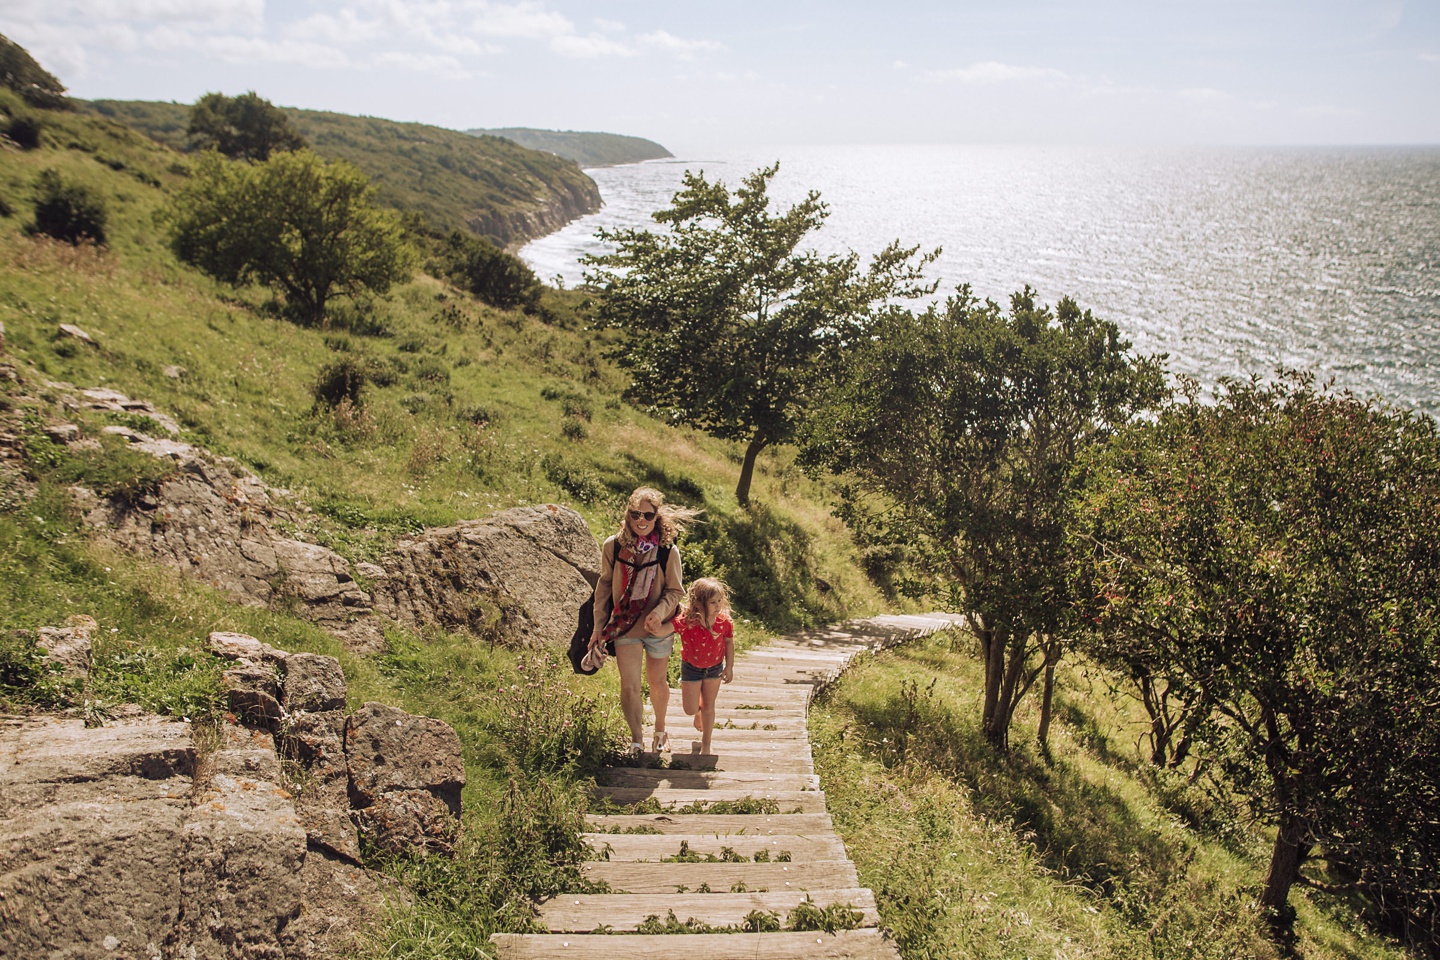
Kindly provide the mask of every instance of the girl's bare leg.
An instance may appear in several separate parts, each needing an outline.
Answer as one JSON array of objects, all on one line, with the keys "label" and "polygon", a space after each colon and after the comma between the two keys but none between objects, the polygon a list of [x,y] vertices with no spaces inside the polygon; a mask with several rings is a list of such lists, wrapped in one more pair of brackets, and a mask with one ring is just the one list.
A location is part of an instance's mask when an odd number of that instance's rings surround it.
[{"label": "girl's bare leg", "polygon": [[682,702],[682,708],[686,716],[694,716],[694,725],[697,730],[702,729],[702,720],[700,714],[701,683],[697,681],[681,682]]},{"label": "girl's bare leg", "polygon": [[[646,656],[646,671],[655,721],[654,725],[657,736],[666,731],[666,716],[671,692],[668,683],[668,658],[654,658]],[[643,649],[643,644],[634,645],[638,651]]]},{"label": "girl's bare leg", "polygon": [[716,698],[722,682],[720,678],[701,680],[698,685],[700,689],[701,703],[698,716],[702,738],[701,747],[701,754],[710,754],[712,735],[715,723],[716,707]]},{"label": "girl's bare leg", "polygon": [[616,660],[621,682],[621,703],[623,715],[630,730],[633,743],[643,743],[643,710],[641,677],[644,652],[642,644],[628,644],[616,646]]}]

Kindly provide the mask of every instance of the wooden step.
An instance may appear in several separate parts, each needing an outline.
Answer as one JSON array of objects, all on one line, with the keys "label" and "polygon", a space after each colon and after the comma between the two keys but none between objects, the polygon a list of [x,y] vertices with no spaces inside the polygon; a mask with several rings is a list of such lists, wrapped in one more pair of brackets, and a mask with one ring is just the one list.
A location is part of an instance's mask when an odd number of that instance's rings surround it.
[{"label": "wooden step", "polygon": [[543,935],[495,934],[491,939],[496,949],[498,960],[555,960],[560,957],[575,960],[676,960],[677,956],[693,957],[697,960],[880,960],[900,960],[898,950],[877,929],[844,930],[833,934],[818,932],[789,932],[754,934],[695,934],[682,937],[629,935],[621,937],[578,935]]},{"label": "wooden step", "polygon": [[719,815],[699,814],[680,816],[664,814],[634,815],[600,815],[587,818],[595,831],[633,830],[639,828],[669,834],[695,834],[721,837],[733,835],[812,835],[834,831],[833,824],[827,813],[805,813],[801,814],[779,814]]},{"label": "wooden step", "polygon": [[614,893],[676,893],[681,887],[697,892],[703,883],[714,892],[731,892],[739,882],[750,892],[790,890],[806,891],[858,887],[859,883],[853,862],[841,859],[783,863],[659,863],[640,861],[587,862],[581,867],[588,880],[607,882]]},{"label": "wooden step", "polygon": [[613,767],[602,772],[597,780],[604,786],[621,786],[703,790],[747,789],[754,791],[792,791],[819,790],[819,777],[813,774],[796,774],[746,771],[725,772],[701,770]]},{"label": "wooden step", "polygon": [[773,891],[765,893],[603,894],[561,895],[539,906],[539,923],[551,932],[588,932],[604,924],[616,932],[632,932],[651,915],[664,920],[670,910],[681,923],[691,918],[712,926],[739,925],[751,911],[775,912],[783,925],[789,912],[808,897],[820,908],[840,904],[850,905],[861,913],[860,927],[879,924],[873,895],[868,888],[852,887],[814,891]]},{"label": "wooden step", "polygon": [[683,849],[696,856],[722,856],[727,849],[734,855],[753,860],[755,854],[763,851],[773,858],[782,853],[789,854],[792,861],[842,860],[846,858],[845,846],[836,835],[737,835],[721,837],[703,834],[664,834],[660,835],[587,833],[582,836],[595,853],[590,860],[613,862],[630,861],[660,861],[680,854]]},{"label": "wooden step", "polygon": [[763,800],[774,801],[780,813],[825,813],[824,791],[774,791],[731,789],[719,789],[711,790],[596,786],[594,794],[617,804],[629,805],[649,800],[659,803],[662,810],[671,811],[697,804],[712,805],[719,802],[735,803],[750,800]]}]

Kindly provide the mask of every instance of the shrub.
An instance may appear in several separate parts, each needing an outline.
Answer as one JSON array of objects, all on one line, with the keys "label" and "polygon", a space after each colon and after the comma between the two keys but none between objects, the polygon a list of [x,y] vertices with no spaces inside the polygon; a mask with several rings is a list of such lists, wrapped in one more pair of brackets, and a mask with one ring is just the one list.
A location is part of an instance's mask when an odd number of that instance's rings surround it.
[{"label": "shrub", "polygon": [[352,407],[359,408],[363,403],[363,391],[368,378],[366,365],[352,357],[347,356],[321,368],[311,392],[316,401],[331,408],[339,407],[342,402],[348,402]]},{"label": "shrub", "polygon": [[32,115],[24,114],[17,114],[9,119],[4,128],[4,135],[24,150],[32,150],[40,147],[40,134],[43,126],[40,120]]},{"label": "shrub", "polygon": [[491,306],[504,309],[518,307],[534,309],[539,301],[541,286],[531,269],[519,259],[481,238],[454,230],[447,238],[432,268],[438,274],[450,280]]},{"label": "shrub", "polygon": [[86,240],[99,244],[105,244],[108,216],[103,200],[93,191],[81,183],[67,182],[54,168],[41,171],[36,183],[35,220],[29,229],[30,233],[44,235],[76,244]]}]

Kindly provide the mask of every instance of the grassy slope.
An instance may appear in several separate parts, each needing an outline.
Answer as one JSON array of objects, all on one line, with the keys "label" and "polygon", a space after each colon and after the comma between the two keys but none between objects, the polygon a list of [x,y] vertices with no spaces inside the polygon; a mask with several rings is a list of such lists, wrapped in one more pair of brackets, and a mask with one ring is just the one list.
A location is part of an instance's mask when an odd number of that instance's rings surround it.
[{"label": "grassy slope", "polygon": [[546,151],[575,162],[583,167],[611,165],[672,157],[671,153],[658,143],[643,138],[606,133],[544,130],[528,128],[473,129],[466,132],[479,136],[486,135],[506,138],[531,149]]},{"label": "grassy slope", "polygon": [[[1151,771],[1138,748],[1145,727],[1139,705],[1111,693],[1106,677],[1065,664],[1059,674],[1048,761],[1031,739],[1038,719],[1034,697],[1022,703],[1011,734],[1016,744],[1009,758],[995,756],[978,728],[984,675],[968,634],[956,631],[866,660],[844,677],[811,711],[817,770],[825,782],[830,808],[863,881],[876,891],[882,917],[895,931],[906,958],[1024,957],[1197,958],[1281,957],[1251,905],[1264,879],[1268,839],[1236,813],[1237,804]],[[1403,958],[1405,950],[1356,929],[1352,904],[1296,886],[1290,898],[1298,913],[1293,956],[1307,958]]]},{"label": "grassy slope", "polygon": [[[318,154],[352,162],[373,180],[379,201],[403,211],[418,213],[433,225],[447,230],[471,227],[503,244],[530,238],[535,232],[526,219],[559,197],[577,213],[599,208],[597,187],[570,161],[496,137],[478,137],[428,125],[291,108],[287,113]],[[81,105],[88,110],[120,121],[179,151],[187,147],[186,129],[190,106],[176,103],[103,100]]]},{"label": "grassy slope", "polygon": [[[783,449],[761,459],[753,511],[739,511],[732,496],[740,452],[732,445],[657,424],[618,401],[619,378],[577,318],[578,294],[550,293],[553,324],[485,307],[424,276],[383,302],[346,312],[332,330],[301,329],[267,315],[264,292],[224,289],[171,259],[154,220],[183,169],[176,154],[116,124],[83,116],[48,114],[44,150],[2,154],[0,196],[14,212],[0,221],[0,321],[27,387],[0,388],[0,413],[57,415],[37,385],[41,377],[115,388],[176,413],[189,439],[235,457],[314,507],[306,531],[354,559],[377,556],[398,534],[523,502],[573,502],[600,536],[612,527],[619,498],[638,481],[655,483],[710,517],[683,547],[689,571],[726,574],[738,588],[745,637],[879,609],[883,600],[858,571],[847,536],[823,506],[824,492],[797,472]],[[817,758],[837,821],[909,956],[1163,956],[1268,954],[1243,906],[1264,862],[1245,835],[1221,845],[1213,828],[1186,827],[1137,772],[1123,710],[1071,675],[1060,700],[1053,769],[1027,755],[1005,764],[986,754],[975,729],[978,664],[940,640],[873,660],[845,681],[816,714]],[[497,929],[523,929],[517,896],[545,896],[576,852],[546,845],[581,809],[576,776],[599,760],[618,732],[613,672],[581,682],[549,661],[505,649],[502,636],[393,635],[386,655],[352,657],[317,629],[281,614],[238,607],[216,593],[87,544],[68,508],[62,485],[88,465],[56,452],[29,467],[43,482],[29,499],[0,473],[0,636],[86,612],[102,623],[93,680],[71,696],[95,714],[128,699],[177,715],[203,716],[217,707],[217,666],[198,649],[210,629],[243,630],[284,648],[340,655],[354,704],[372,698],[445,719],[458,729],[467,750],[465,858],[391,867],[427,892],[384,928],[371,950],[393,956],[458,956]],[[112,213],[112,245],[103,252],[24,237],[30,182],[49,166],[105,195]],[[392,381],[372,388],[363,417],[345,419],[314,410],[310,390],[319,370],[340,357],[366,357]],[[1302,957],[1386,957],[1400,954],[1346,930],[1345,914],[1298,894]],[[77,349],[54,335],[61,322],[78,324],[99,340],[99,350]],[[48,451],[37,419],[25,426],[35,451]],[[86,433],[97,434],[103,418],[79,416]],[[161,372],[170,363],[187,368],[178,381]],[[1022,712],[1016,732],[1034,727]]]}]

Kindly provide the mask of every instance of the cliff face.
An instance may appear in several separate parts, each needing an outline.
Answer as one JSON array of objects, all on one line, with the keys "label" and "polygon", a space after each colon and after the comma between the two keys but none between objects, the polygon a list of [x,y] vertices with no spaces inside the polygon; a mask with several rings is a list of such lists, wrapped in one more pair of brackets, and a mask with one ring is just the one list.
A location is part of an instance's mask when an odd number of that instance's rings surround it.
[{"label": "cliff face", "polygon": [[467,226],[475,233],[497,240],[508,248],[514,249],[529,241],[560,229],[572,221],[601,210],[602,202],[598,187],[591,179],[580,174],[583,180],[551,185],[551,196],[537,199],[533,209],[508,211],[474,210],[466,219]]}]

